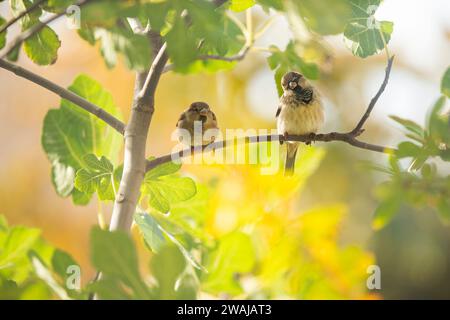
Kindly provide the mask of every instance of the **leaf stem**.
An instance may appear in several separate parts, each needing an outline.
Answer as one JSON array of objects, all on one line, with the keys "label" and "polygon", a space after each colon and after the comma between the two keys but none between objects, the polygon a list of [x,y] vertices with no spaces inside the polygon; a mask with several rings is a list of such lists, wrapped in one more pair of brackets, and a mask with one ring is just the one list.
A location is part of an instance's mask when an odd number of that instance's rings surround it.
[{"label": "leaf stem", "polygon": [[249,47],[252,45],[253,45],[254,39],[253,20],[251,8],[250,7],[247,11],[246,9],[246,25],[247,33],[246,42],[246,46]]},{"label": "leaf stem", "polygon": [[101,229],[106,229],[106,225],[104,216],[103,211],[102,202],[97,196],[98,210],[97,214],[98,224]]},{"label": "leaf stem", "polygon": [[248,32],[246,27],[234,14],[229,11],[226,12],[227,17],[235,23],[247,39],[248,35]]}]

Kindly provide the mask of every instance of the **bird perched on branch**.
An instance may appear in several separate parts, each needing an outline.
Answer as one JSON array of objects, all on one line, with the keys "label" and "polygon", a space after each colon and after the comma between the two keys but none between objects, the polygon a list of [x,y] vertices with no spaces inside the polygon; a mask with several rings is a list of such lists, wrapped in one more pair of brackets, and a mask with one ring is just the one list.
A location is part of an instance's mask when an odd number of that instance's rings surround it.
[{"label": "bird perched on branch", "polygon": [[[291,135],[299,135],[312,134],[317,132],[324,122],[324,113],[319,94],[305,78],[300,73],[294,72],[288,72],[283,77],[281,83],[284,92],[280,99],[280,103],[276,113],[277,121],[277,129],[279,134],[284,136]],[[299,142],[287,142],[287,152],[285,166],[285,176],[291,176],[294,172],[295,160]]]},{"label": "bird perched on branch", "polygon": [[184,144],[189,146],[202,145],[206,145],[212,143],[218,135],[218,127],[216,115],[211,110],[208,104],[204,102],[193,102],[187,110],[182,113],[176,125],[177,129],[183,129],[178,132],[178,139]]}]

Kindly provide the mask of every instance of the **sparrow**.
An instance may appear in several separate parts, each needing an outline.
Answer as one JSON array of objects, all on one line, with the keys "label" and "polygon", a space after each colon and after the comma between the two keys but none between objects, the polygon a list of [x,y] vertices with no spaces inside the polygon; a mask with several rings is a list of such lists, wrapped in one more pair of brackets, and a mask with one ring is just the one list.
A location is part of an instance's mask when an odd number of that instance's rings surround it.
[{"label": "sparrow", "polygon": [[[177,129],[183,129],[188,131],[191,137],[186,137],[181,130],[178,135],[179,140],[184,144],[190,146],[198,145],[200,143],[206,145],[214,142],[217,132],[209,131],[213,133],[205,135],[208,130],[214,130],[218,131],[218,125],[216,115],[211,110],[208,104],[204,102],[193,102],[187,110],[182,113],[176,125]],[[201,136],[201,140],[195,140],[195,134]]]},{"label": "sparrow", "polygon": [[[319,94],[315,88],[305,79],[303,75],[297,72],[288,72],[282,78],[281,83],[283,90],[283,94],[280,99],[280,103],[276,113],[278,134],[285,136],[290,135],[296,135],[315,134],[324,123],[324,111]],[[299,146],[299,142],[286,142],[287,148],[284,176],[289,176],[293,175],[294,171],[296,154]]]}]

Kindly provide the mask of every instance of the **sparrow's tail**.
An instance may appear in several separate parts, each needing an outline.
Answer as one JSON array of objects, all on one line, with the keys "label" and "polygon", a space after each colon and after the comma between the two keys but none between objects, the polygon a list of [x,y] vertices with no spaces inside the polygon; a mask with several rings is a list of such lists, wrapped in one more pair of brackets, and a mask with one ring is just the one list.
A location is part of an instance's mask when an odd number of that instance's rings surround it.
[{"label": "sparrow's tail", "polygon": [[291,176],[294,174],[295,166],[295,161],[299,143],[287,143],[287,151],[286,155],[285,168],[284,175],[287,176]]}]

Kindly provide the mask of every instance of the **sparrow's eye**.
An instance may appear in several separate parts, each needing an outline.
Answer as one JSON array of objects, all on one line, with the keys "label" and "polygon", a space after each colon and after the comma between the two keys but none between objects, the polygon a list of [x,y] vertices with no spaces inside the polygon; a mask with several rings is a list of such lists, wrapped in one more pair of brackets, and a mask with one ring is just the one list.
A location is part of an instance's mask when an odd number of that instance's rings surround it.
[{"label": "sparrow's eye", "polygon": [[298,83],[294,81],[290,81],[289,84],[289,88],[291,89],[295,89],[298,85]]}]

